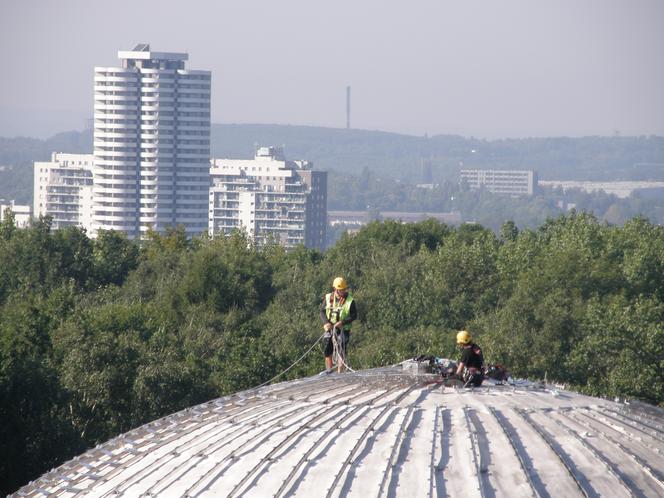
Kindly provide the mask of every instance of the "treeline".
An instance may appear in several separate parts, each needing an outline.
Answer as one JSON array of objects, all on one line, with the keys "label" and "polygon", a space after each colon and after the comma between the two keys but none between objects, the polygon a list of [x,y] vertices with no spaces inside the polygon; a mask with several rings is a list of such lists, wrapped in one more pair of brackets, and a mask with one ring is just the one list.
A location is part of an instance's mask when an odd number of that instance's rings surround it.
[{"label": "treeline", "polygon": [[366,168],[357,175],[343,175],[335,171],[328,174],[328,209],[333,210],[356,210],[373,212],[378,219],[381,211],[444,212],[459,211],[464,222],[476,222],[498,233],[504,220],[511,219],[520,227],[534,228],[544,223],[547,219],[565,213],[569,205],[574,205],[577,210],[593,212],[600,220],[615,224],[621,224],[641,214],[657,224],[664,224],[664,193],[649,196],[637,191],[627,198],[620,198],[602,191],[589,193],[576,189],[571,189],[565,192],[560,188],[540,187],[534,196],[510,196],[481,191],[472,191],[457,182],[445,181],[429,189],[379,176]]},{"label": "treeline", "polygon": [[[83,450],[138,425],[208,399],[258,385],[286,369],[322,335],[317,309],[334,276],[344,275],[352,286],[361,317],[352,334],[349,362],[355,369],[391,364],[422,353],[456,358],[455,331],[467,327],[483,347],[488,361],[505,363],[514,375],[560,381],[594,395],[632,397],[664,405],[664,229],[638,217],[619,227],[605,225],[589,214],[573,213],[520,232],[512,221],[503,225],[499,235],[478,225],[446,226],[430,221],[410,225],[374,222],[353,236],[345,235],[325,253],[299,248],[288,252],[276,245],[256,249],[240,232],[228,238],[186,240],[181,230],[151,235],[139,246],[116,232],[103,232],[94,241],[78,228],[52,231],[47,218],[26,229],[17,229],[7,220],[0,228],[0,494],[9,492]],[[319,348],[279,380],[315,374],[324,367]]]}]

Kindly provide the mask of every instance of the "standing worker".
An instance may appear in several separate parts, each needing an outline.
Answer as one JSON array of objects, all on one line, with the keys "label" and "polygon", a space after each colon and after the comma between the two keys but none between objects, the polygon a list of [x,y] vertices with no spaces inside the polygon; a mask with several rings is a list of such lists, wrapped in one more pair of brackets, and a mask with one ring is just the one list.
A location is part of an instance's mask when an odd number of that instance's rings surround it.
[{"label": "standing worker", "polygon": [[456,334],[456,342],[462,349],[461,358],[456,373],[457,377],[463,378],[464,383],[464,387],[480,387],[483,381],[483,374],[482,370],[484,361],[482,352],[480,348],[477,344],[473,343],[471,335],[468,331],[462,330]]},{"label": "standing worker", "polygon": [[325,330],[324,345],[325,367],[329,371],[333,366],[334,343],[336,339],[339,357],[337,364],[337,369],[340,374],[343,370],[346,357],[346,348],[350,338],[351,323],[357,318],[357,311],[354,299],[349,292],[347,283],[343,277],[336,277],[333,282],[333,292],[326,294],[320,308],[320,317]]}]

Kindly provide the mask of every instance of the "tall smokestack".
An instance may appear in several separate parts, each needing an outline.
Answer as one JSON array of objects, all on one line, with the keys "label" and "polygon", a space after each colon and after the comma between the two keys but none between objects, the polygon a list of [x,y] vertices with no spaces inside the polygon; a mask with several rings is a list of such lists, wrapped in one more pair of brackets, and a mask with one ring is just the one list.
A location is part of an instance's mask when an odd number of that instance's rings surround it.
[{"label": "tall smokestack", "polygon": [[350,125],[351,103],[351,87],[347,85],[346,92],[346,115],[347,113],[346,128],[350,130]]}]

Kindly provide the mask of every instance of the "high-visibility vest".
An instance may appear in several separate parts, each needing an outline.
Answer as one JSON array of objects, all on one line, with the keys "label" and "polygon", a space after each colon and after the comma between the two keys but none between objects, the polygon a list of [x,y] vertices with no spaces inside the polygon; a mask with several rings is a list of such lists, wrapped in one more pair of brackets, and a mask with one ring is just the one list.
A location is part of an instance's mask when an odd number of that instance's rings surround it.
[{"label": "high-visibility vest", "polygon": [[[353,298],[349,293],[344,300],[338,298],[334,292],[326,294],[325,299],[326,307],[325,307],[327,319],[332,323],[345,320],[350,316],[350,309]],[[344,324],[344,330],[351,331],[351,324]]]}]

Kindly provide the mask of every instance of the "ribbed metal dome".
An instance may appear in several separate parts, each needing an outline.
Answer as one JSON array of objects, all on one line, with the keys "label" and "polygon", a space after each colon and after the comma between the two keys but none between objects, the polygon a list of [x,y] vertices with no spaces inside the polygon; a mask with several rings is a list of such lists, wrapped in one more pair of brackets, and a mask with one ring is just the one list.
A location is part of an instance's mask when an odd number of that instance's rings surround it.
[{"label": "ribbed metal dome", "polygon": [[14,496],[246,496],[359,497],[522,496],[563,497],[584,496],[664,496],[664,417],[659,409],[617,403],[526,382],[507,386],[488,383],[474,390],[445,387],[433,376],[406,374],[400,366],[353,373],[311,377],[255,389],[205,403],[137,428],[79,456],[18,491]]}]

